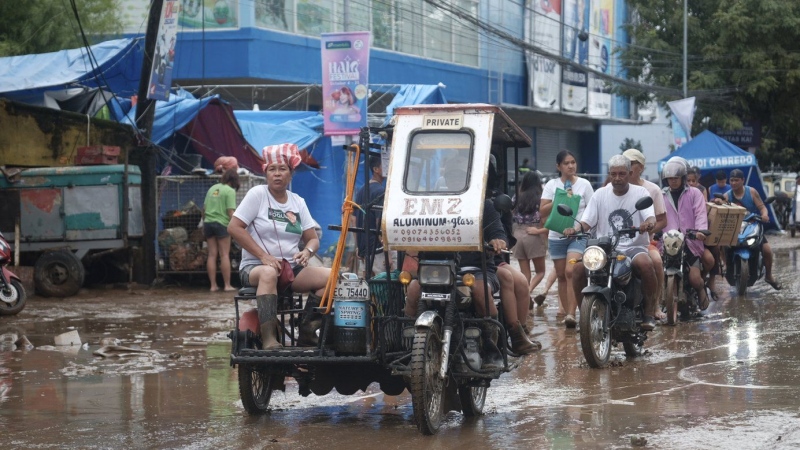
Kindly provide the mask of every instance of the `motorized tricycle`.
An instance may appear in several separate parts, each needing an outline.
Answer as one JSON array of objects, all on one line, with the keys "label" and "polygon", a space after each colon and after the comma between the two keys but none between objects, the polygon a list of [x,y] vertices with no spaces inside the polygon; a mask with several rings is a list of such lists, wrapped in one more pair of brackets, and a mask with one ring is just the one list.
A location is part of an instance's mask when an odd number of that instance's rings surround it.
[{"label": "motorized tricycle", "polygon": [[[697,234],[701,233],[707,236],[712,233],[708,230],[686,229],[684,233],[676,229],[672,229],[663,234],[660,238],[662,242],[662,258],[664,269],[664,281],[663,302],[668,325],[676,325],[679,313],[684,317],[689,317],[699,310],[699,295],[689,282],[689,274],[690,266],[687,259],[690,255],[690,251],[687,245],[687,239],[693,240],[697,238]],[[709,291],[706,295],[712,295]]]},{"label": "motorized tricycle", "polygon": [[[485,192],[491,151],[505,156],[507,149],[531,146],[531,139],[499,108],[489,105],[428,105],[397,108],[392,127],[362,129],[358,145],[351,148],[358,156],[361,148],[370,149],[370,136],[383,135],[390,141],[389,169],[382,210],[382,255],[388,259],[389,251],[419,255],[417,277],[422,289],[419,318],[406,317],[403,311],[408,287],[414,277],[410,272],[379,274],[368,280],[340,276],[336,259],[330,274],[336,287],[315,311],[323,315],[317,346],[299,347],[297,325],[308,312],[302,306],[302,296],[284,292],[279,308],[281,349],[262,350],[258,323],[251,323],[256,315],[239,311],[244,301],[254,299],[255,289],[242,289],[236,297],[236,329],[229,334],[232,340],[231,364],[238,367],[239,390],[244,408],[250,415],[267,412],[273,390],[285,390],[285,377],[295,378],[301,396],[328,394],[332,389],[349,396],[375,382],[387,395],[398,395],[407,389],[411,392],[414,418],[422,434],[436,434],[448,410],[461,410],[466,416],[481,414],[490,382],[514,367],[508,358],[506,334],[499,320],[476,314],[470,286],[481,281],[476,272],[486,272],[482,218]],[[502,363],[488,368],[483,363],[486,350],[479,340],[496,329]],[[483,267],[462,268],[459,261],[460,252],[480,252]],[[347,230],[369,234],[375,230],[351,228],[345,212],[339,246],[344,245]],[[443,175],[460,168],[461,178]],[[367,254],[365,267],[370,267],[374,254]],[[361,205],[368,217],[371,205]],[[511,202],[507,197],[497,200],[498,204]]]},{"label": "motorized tricycle", "polygon": [[[587,239],[587,247],[583,254],[582,261],[588,274],[588,286],[581,290],[579,330],[582,351],[589,366],[593,368],[605,367],[609,360],[612,346],[622,343],[627,356],[632,357],[640,356],[648,333],[641,328],[645,304],[641,280],[634,274],[631,259],[616,250],[622,236],[635,236],[639,231],[638,227],[615,229],[614,235],[595,238],[585,232],[573,234],[570,238]],[[638,200],[635,205],[637,211],[646,209],[652,205],[653,201],[649,196]],[[556,211],[561,215],[575,218],[569,205],[559,204]],[[628,217],[632,216],[636,211],[632,211]]]}]

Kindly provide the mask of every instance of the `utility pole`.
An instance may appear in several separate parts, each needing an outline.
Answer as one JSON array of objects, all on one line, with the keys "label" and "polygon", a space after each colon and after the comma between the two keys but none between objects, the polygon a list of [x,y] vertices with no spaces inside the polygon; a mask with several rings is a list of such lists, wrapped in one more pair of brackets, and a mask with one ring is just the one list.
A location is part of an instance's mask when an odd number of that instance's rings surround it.
[{"label": "utility pole", "polygon": [[683,25],[683,98],[688,98],[687,69],[687,64],[688,32],[688,0],[684,0],[683,4],[684,8],[683,17],[684,18]]},{"label": "utility pole", "polygon": [[143,253],[143,260],[138,274],[137,281],[144,284],[151,284],[155,277],[155,267],[156,263],[155,246],[157,221],[156,212],[156,150],[150,143],[155,110],[155,101],[147,98],[150,77],[162,10],[163,0],[152,0],[149,13],[145,38],[144,54],[136,108],[135,120],[136,126],[139,131],[139,146],[137,150],[140,155],[142,213],[144,222]]}]

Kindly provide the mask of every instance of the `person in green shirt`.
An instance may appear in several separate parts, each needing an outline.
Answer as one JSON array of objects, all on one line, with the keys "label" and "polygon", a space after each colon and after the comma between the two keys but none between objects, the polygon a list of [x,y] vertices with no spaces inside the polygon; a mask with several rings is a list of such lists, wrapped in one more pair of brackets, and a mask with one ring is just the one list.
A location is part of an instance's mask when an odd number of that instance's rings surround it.
[{"label": "person in green shirt", "polygon": [[227,227],[236,208],[236,192],[240,185],[238,173],[234,167],[224,172],[219,183],[212,186],[207,193],[204,201],[203,216],[204,221],[203,232],[208,245],[207,270],[211,291],[218,291],[217,280],[217,258],[220,257],[220,267],[224,283],[224,291],[234,291],[230,283],[231,275],[230,250],[231,240]]}]

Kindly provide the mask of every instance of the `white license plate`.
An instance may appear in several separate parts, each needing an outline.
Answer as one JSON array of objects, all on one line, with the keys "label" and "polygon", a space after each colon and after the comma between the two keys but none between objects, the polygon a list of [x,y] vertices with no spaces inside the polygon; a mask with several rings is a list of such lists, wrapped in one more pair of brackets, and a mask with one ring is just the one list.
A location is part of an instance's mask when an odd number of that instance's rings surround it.
[{"label": "white license plate", "polygon": [[368,283],[363,279],[361,280],[339,280],[334,293],[334,298],[339,299],[352,299],[369,300],[369,290]]}]

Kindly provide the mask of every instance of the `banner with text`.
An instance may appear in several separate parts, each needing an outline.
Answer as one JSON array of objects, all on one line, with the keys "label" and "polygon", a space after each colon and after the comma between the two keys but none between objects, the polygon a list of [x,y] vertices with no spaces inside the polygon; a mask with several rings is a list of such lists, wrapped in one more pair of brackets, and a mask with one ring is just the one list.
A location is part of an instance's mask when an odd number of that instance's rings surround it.
[{"label": "banner with text", "polygon": [[[614,35],[613,0],[591,0],[589,51],[589,59],[588,66],[607,75],[612,75],[611,64],[611,54]],[[604,116],[609,117],[611,113],[611,92],[610,85],[603,79],[595,75],[589,74],[588,113],[592,116]]]},{"label": "banner with text", "polygon": [[367,125],[367,105],[370,32],[343,32],[341,33],[322,33],[321,40],[324,131],[325,136],[338,135],[357,135],[362,127]]},{"label": "banner with text", "polygon": [[[589,25],[590,11],[589,0],[564,0],[562,11],[564,24],[562,56],[578,64],[586,66],[588,60],[589,36]],[[588,76],[586,72],[570,66],[564,66],[562,73],[561,100],[563,110],[568,111],[585,113],[587,108],[587,96]],[[580,37],[587,38],[581,41]]]},{"label": "banner with text", "polygon": [[165,101],[169,99],[170,90],[174,63],[177,28],[178,0],[164,0],[160,17],[160,22],[149,81],[149,86],[147,98],[153,100],[161,100]]},{"label": "banner with text", "polygon": [[[560,54],[561,42],[561,0],[531,0],[532,7],[525,10],[533,12],[528,23],[530,27],[530,32],[527,37],[528,41],[552,54]],[[533,106],[556,110],[560,108],[560,94],[561,72],[559,64],[553,59],[534,53],[528,57],[530,80],[530,88],[533,94]]]}]

